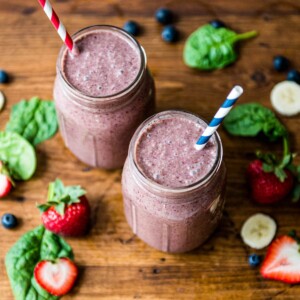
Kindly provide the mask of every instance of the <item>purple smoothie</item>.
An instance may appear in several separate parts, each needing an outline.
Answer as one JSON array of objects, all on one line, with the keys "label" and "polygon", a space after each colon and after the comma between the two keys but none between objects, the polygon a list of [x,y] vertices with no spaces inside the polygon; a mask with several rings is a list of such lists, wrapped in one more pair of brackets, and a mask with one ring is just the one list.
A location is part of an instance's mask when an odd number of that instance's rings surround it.
[{"label": "purple smoothie", "polygon": [[205,123],[196,123],[188,119],[178,117],[176,118],[168,118],[159,120],[148,126],[139,139],[136,150],[136,158],[138,166],[144,175],[150,179],[166,187],[175,188],[188,186],[202,179],[212,168],[216,159],[217,153],[217,147],[215,139],[210,140],[205,148],[201,151],[197,151],[194,146],[195,142],[204,130]]},{"label": "purple smoothie", "polygon": [[75,34],[74,38],[80,52],[78,56],[73,57],[63,46],[57,61],[57,75],[54,87],[54,98],[60,126],[60,131],[67,147],[82,161],[89,165],[108,169],[121,168],[126,158],[130,140],[134,132],[141,122],[154,112],[155,93],[153,80],[146,66],[146,57],[140,45],[129,35],[116,27],[108,26],[94,26],[82,30]]},{"label": "purple smoothie", "polygon": [[120,33],[101,30],[96,30],[91,33],[83,36],[76,40],[76,44],[80,52],[78,56],[73,56],[67,51],[64,58],[63,71],[67,81],[78,90],[89,96],[97,97],[111,95],[115,94],[125,89],[134,81],[138,74],[141,67],[141,59],[138,50],[133,44],[129,43]]},{"label": "purple smoothie", "polygon": [[221,219],[224,202],[226,170],[222,159],[222,145],[218,135],[214,135],[203,150],[199,151],[194,148],[195,143],[207,125],[199,118],[191,114],[178,111],[167,111],[150,118],[136,132],[131,142],[129,154],[123,170],[122,185],[125,213],[127,221],[137,235],[148,244],[160,250],[170,252],[185,252],[193,249],[202,244],[212,233]]}]

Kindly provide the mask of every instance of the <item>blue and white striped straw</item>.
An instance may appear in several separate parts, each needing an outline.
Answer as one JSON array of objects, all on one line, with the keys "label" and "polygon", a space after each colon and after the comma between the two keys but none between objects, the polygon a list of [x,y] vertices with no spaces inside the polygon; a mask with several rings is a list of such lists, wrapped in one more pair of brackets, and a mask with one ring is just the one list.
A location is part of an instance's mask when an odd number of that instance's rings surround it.
[{"label": "blue and white striped straw", "polygon": [[194,147],[198,150],[202,150],[204,148],[211,137],[217,129],[225,117],[229,112],[235,103],[242,94],[244,89],[240,86],[234,86],[233,88],[227,97],[227,98],[219,109],[212,120],[196,143]]}]

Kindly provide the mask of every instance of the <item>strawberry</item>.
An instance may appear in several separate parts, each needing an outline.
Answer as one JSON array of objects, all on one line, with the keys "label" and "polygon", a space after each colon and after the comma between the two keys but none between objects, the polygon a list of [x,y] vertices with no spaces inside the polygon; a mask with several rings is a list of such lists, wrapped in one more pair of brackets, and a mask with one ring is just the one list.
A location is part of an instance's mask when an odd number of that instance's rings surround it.
[{"label": "strawberry", "polygon": [[264,171],[263,166],[263,162],[257,159],[251,162],[248,167],[247,173],[250,183],[252,195],[253,200],[259,203],[264,204],[269,204],[277,202],[287,197],[292,190],[294,185],[294,177],[292,173],[288,170],[283,170],[284,174],[282,179],[278,178],[274,172],[268,172]]},{"label": "strawberry", "polygon": [[300,283],[300,258],[299,245],[295,239],[289,236],[284,235],[278,238],[270,245],[267,252],[266,257],[263,263],[260,271],[262,276],[268,279],[277,280],[292,284]]},{"label": "strawberry", "polygon": [[56,182],[49,183],[48,199],[45,204],[38,205],[38,207],[42,213],[42,221],[46,229],[55,233],[65,236],[80,236],[85,234],[89,225],[90,211],[90,206],[88,201],[84,194],[87,192],[79,186],[71,186],[65,187],[59,178],[54,181]]},{"label": "strawberry", "polygon": [[0,163],[0,198],[2,198],[8,195],[14,185],[14,183],[9,174],[9,172],[7,168],[3,162],[1,160]]},{"label": "strawberry", "polygon": [[35,279],[40,286],[44,289],[51,294],[56,296],[60,296],[64,295],[70,291],[74,284],[78,274],[78,270],[76,266],[70,259],[66,258],[58,258],[55,262],[51,261],[45,260],[39,262],[36,266],[34,270],[34,275]]}]

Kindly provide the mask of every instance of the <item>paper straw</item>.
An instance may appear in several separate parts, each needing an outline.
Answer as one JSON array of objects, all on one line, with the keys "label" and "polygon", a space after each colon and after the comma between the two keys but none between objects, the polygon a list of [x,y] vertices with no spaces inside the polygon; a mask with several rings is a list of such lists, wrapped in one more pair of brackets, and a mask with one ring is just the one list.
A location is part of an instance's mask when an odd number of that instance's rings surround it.
[{"label": "paper straw", "polygon": [[202,150],[205,146],[211,137],[217,129],[225,117],[229,112],[235,103],[242,94],[244,89],[240,86],[234,86],[233,88],[222,105],[217,112],[201,136],[198,140],[195,145],[196,150]]},{"label": "paper straw", "polygon": [[58,17],[51,4],[49,0],[38,0],[44,11],[47,16],[57,31],[60,37],[71,52],[75,55],[79,53],[78,49],[69,34],[66,30],[65,27]]}]

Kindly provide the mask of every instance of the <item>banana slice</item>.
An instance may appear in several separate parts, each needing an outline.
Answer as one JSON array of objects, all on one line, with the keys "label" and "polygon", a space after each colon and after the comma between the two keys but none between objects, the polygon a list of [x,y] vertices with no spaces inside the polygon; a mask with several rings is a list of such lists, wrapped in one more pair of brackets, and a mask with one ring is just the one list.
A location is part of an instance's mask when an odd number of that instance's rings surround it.
[{"label": "banana slice", "polygon": [[279,113],[285,116],[292,116],[298,114],[300,111],[300,85],[294,82],[290,81],[284,81],[275,85],[271,92],[270,99],[271,97],[271,102],[275,110]]},{"label": "banana slice", "polygon": [[272,218],[267,215],[260,213],[253,215],[246,220],[242,227],[241,232],[241,236],[245,244],[246,244],[252,248],[257,249],[261,249],[269,245],[275,236],[277,227],[276,222]]},{"label": "banana slice", "polygon": [[0,112],[3,108],[5,103],[5,98],[4,94],[0,91]]}]

